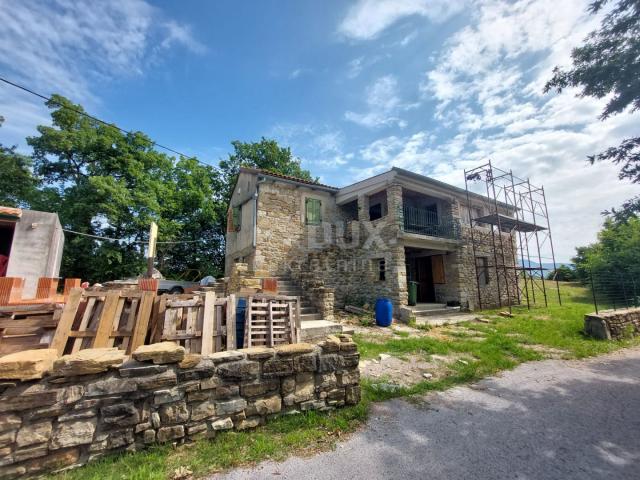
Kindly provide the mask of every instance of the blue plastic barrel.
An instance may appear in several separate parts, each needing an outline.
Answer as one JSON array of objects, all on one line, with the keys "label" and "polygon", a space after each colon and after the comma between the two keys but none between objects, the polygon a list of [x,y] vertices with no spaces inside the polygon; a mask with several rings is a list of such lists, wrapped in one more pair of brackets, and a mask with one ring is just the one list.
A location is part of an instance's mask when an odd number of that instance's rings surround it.
[{"label": "blue plastic barrel", "polygon": [[236,340],[237,348],[243,348],[245,322],[246,302],[246,298],[239,298],[237,303],[236,310]]},{"label": "blue plastic barrel", "polygon": [[393,306],[391,300],[387,298],[379,298],[376,302],[375,307],[376,325],[383,327],[388,327],[392,324]]}]

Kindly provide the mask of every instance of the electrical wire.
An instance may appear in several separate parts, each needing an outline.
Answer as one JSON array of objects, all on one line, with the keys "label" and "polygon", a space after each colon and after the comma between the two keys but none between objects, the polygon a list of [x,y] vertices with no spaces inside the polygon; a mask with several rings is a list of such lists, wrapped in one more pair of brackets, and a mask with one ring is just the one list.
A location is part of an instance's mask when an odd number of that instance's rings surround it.
[{"label": "electrical wire", "polygon": [[[128,239],[120,238],[107,237],[75,231],[68,229],[61,229],[65,232],[97,239],[102,240],[124,242],[131,244],[148,244],[148,241],[132,241]],[[204,240],[179,240],[177,241],[159,241],[155,244],[175,244],[198,243]]]},{"label": "electrical wire", "polygon": [[[130,131],[129,131],[101,119],[76,108],[61,104],[51,98],[0,76],[0,81],[47,101],[86,117],[107,126],[112,127],[128,135],[135,133]],[[203,165],[211,167],[211,165],[204,162],[192,155],[188,155],[154,141],[151,140],[152,145],[188,159],[193,159]]]}]

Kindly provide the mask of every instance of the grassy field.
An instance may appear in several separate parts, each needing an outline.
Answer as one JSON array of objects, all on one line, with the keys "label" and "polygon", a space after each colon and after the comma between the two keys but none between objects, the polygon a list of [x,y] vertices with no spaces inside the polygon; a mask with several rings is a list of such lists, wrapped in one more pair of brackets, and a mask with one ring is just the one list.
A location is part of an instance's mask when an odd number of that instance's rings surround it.
[{"label": "grassy field", "polygon": [[408,354],[425,356],[455,354],[464,356],[469,361],[453,363],[451,374],[438,380],[424,381],[407,388],[385,389],[378,383],[363,380],[363,400],[360,405],[325,414],[312,412],[299,415],[279,418],[252,432],[225,432],[210,440],[202,440],[175,448],[168,446],[155,447],[146,451],[110,457],[76,470],[57,475],[58,479],[108,480],[113,479],[151,479],[182,478],[175,472],[182,467],[189,469],[196,478],[209,473],[269,459],[281,460],[292,454],[303,455],[332,448],[342,437],[358,428],[366,419],[370,403],[393,397],[411,395],[448,388],[455,385],[477,380],[502,370],[513,368],[522,362],[544,359],[549,351],[565,358],[579,358],[606,353],[624,347],[640,344],[638,338],[608,343],[583,336],[582,331],[584,314],[593,311],[586,289],[574,284],[562,284],[562,307],[551,295],[549,307],[529,310],[519,307],[513,309],[513,318],[504,318],[491,311],[482,313],[489,323],[469,322],[463,325],[464,330],[443,337],[427,331],[414,335],[400,335],[386,337],[359,335],[355,338],[363,359],[377,357],[381,352],[401,357]]}]

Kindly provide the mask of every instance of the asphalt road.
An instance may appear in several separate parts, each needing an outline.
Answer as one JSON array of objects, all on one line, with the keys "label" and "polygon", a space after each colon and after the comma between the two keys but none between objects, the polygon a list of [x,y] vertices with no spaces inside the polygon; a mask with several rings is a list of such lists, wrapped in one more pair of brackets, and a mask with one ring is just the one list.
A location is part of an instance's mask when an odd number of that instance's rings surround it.
[{"label": "asphalt road", "polygon": [[396,400],[376,405],[367,426],[333,451],[306,458],[293,457],[282,463],[264,462],[254,468],[234,471],[210,478],[241,479],[334,479],[338,480],[377,479],[524,479],[590,479],[640,479],[640,349],[636,348],[584,361],[563,361],[555,360],[525,364],[499,377],[487,379],[473,386],[456,388],[426,397],[424,403],[416,405],[402,400]]}]

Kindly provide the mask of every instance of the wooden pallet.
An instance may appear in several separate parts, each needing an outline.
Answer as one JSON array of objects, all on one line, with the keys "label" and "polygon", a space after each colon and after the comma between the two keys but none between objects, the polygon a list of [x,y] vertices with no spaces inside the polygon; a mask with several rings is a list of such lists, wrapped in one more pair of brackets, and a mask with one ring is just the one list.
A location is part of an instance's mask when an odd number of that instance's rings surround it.
[{"label": "wooden pallet", "polygon": [[62,313],[62,306],[54,303],[41,304],[10,306],[0,307],[0,356],[20,351],[44,348],[49,348],[52,339]]},{"label": "wooden pallet", "polygon": [[152,338],[154,342],[163,341],[174,341],[185,347],[188,353],[208,354],[225,350],[235,350],[235,295],[224,298],[216,298],[215,292],[207,291],[190,294],[172,295],[163,295],[158,298],[154,324],[152,331]]},{"label": "wooden pallet", "polygon": [[60,354],[72,353],[88,348],[117,347],[130,353],[145,342],[155,296],[155,292],[143,292],[138,290],[84,291],[79,288],[72,288],[50,347],[57,349]]},{"label": "wooden pallet", "polygon": [[244,338],[244,347],[263,346],[271,347],[283,344],[299,343],[300,335],[298,325],[299,324],[300,306],[298,297],[260,295],[248,297],[247,304]]}]

